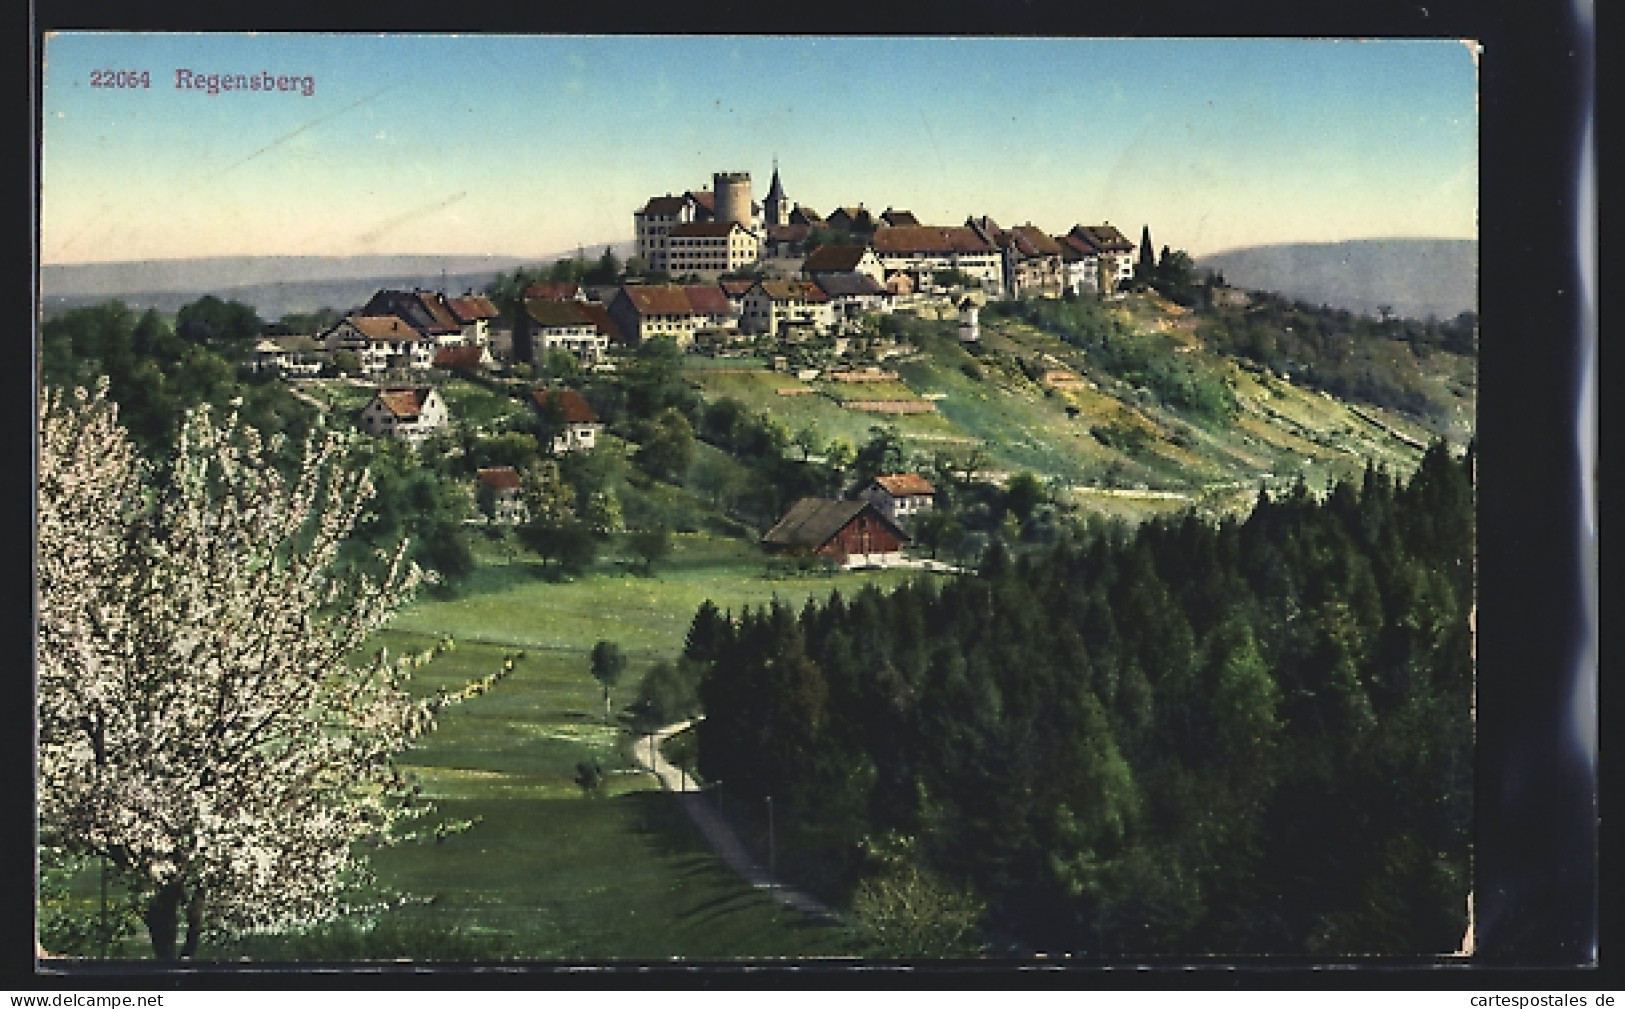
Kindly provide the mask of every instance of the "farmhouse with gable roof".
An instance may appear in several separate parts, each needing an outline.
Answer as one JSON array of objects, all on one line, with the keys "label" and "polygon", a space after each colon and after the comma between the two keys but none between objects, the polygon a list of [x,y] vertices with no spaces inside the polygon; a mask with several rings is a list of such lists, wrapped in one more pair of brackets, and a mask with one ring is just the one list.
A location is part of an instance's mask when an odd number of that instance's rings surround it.
[{"label": "farmhouse with gable roof", "polygon": [[885,558],[896,556],[909,541],[908,535],[869,500],[844,501],[810,497],[799,500],[761,539],[762,546],[771,553],[827,557],[841,564],[866,563],[883,563]]},{"label": "farmhouse with gable roof", "polygon": [[935,488],[923,477],[917,473],[877,475],[859,491],[859,497],[871,502],[888,518],[903,526],[916,515],[933,507],[935,498]]},{"label": "farmhouse with gable roof", "polygon": [[360,426],[368,433],[375,436],[399,438],[414,443],[445,427],[449,420],[449,413],[443,400],[436,389],[426,386],[380,389],[360,413]]}]

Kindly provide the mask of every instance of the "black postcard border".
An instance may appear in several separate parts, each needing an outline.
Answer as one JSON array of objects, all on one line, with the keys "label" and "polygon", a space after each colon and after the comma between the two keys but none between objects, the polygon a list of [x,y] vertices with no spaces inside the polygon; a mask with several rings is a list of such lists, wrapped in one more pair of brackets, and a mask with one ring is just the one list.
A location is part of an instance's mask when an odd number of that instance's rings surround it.
[{"label": "black postcard border", "polygon": [[[1413,4],[1340,2],[1305,11],[1290,3],[1143,3],[1112,6],[982,0],[934,5],[833,4],[769,10],[738,2],[673,5],[631,0],[610,11],[580,7],[520,11],[484,0],[454,5],[395,4],[384,14],[286,3],[237,6],[92,0],[35,0],[30,12],[31,187],[37,199],[39,63],[43,33],[56,29],[464,32],[624,34],[679,33],[1152,36],[1413,37],[1478,39],[1485,46],[1481,69],[1479,544],[1476,892],[1479,952],[1465,965],[1450,961],[1310,963],[1290,960],[1125,964],[1006,962],[857,965],[841,962],[539,964],[530,972],[368,965],[314,976],[307,968],[149,973],[96,969],[59,977],[35,973],[32,936],[31,838],[33,704],[19,693],[5,711],[7,850],[6,977],[20,986],[98,988],[121,983],[184,988],[321,986],[778,987],[911,987],[926,984],[1038,986],[1445,988],[1580,986],[1619,980],[1608,952],[1619,923],[1601,899],[1612,879],[1599,815],[1605,802],[1596,741],[1575,740],[1574,716],[1607,726],[1611,700],[1598,692],[1597,432],[1597,328],[1596,195],[1581,188],[1582,167],[1594,161],[1595,37],[1590,6],[1541,0]],[[8,612],[19,657],[13,686],[32,683],[32,550],[10,549],[28,575],[27,593]],[[33,430],[33,347],[17,339],[12,365],[17,431]],[[32,471],[31,438],[12,439],[12,472]],[[32,529],[32,488],[9,497]],[[38,274],[31,271],[28,326],[33,331]],[[37,202],[29,220],[37,261]],[[1587,683],[1598,706],[1585,710]]]}]

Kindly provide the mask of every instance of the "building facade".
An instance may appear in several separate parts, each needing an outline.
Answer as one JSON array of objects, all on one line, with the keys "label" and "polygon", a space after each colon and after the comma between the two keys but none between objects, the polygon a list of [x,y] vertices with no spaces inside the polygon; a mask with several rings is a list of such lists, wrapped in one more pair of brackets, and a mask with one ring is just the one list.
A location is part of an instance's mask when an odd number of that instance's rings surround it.
[{"label": "building facade", "polygon": [[974,279],[991,292],[1003,292],[1003,257],[1000,248],[970,227],[900,227],[882,228],[874,232],[872,246],[888,277],[895,273],[911,274],[920,285],[928,284],[935,274],[948,271],[957,271]]},{"label": "building facade", "polygon": [[418,386],[414,387],[380,389],[360,413],[360,427],[374,437],[390,437],[416,443],[437,431],[444,429],[449,422],[449,413],[443,400],[433,387]]},{"label": "building facade", "polygon": [[760,257],[761,242],[758,234],[735,222],[716,221],[678,224],[667,233],[663,255],[664,271],[675,277],[694,275],[713,280],[725,273],[734,273],[757,262]]},{"label": "building facade", "polygon": [[874,504],[883,515],[902,526],[906,526],[909,520],[934,506],[934,487],[923,477],[918,474],[886,474],[875,476],[859,493],[859,497]]}]

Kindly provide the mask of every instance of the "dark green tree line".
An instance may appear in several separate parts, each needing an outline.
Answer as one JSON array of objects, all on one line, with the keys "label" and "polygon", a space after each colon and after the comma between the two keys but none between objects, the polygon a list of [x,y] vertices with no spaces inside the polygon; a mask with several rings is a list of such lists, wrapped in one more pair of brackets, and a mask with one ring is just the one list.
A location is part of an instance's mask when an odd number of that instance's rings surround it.
[{"label": "dark green tree line", "polygon": [[[1037,947],[1096,953],[1433,953],[1456,948],[1465,926],[1471,791],[1470,656],[1473,514],[1471,459],[1453,459],[1441,442],[1404,483],[1377,469],[1317,500],[1303,487],[1260,503],[1245,521],[1164,520],[1013,559],[995,545],[978,576],[829,598],[796,612],[781,603],[723,618],[712,606],[695,617],[690,661],[701,666],[700,772],[740,796],[774,796],[780,819],[781,865],[832,899],[874,904],[879,871],[895,884],[899,851],[937,887],[982,908],[985,932]],[[891,851],[882,867],[864,853]]]}]

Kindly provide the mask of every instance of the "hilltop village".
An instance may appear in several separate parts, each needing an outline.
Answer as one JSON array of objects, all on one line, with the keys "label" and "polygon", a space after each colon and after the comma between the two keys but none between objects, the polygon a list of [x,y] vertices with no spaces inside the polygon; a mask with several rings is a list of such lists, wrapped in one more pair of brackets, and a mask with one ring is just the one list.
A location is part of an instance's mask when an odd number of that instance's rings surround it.
[{"label": "hilltop village", "polygon": [[862,334],[868,317],[902,311],[930,314],[957,311],[965,340],[976,339],[976,309],[991,299],[1089,294],[1109,297],[1134,278],[1137,246],[1111,224],[1077,225],[1056,236],[1028,223],[1006,229],[985,215],[954,225],[925,225],[907,210],[842,206],[825,216],[789,200],[776,167],[765,199],[755,200],[749,172],[717,172],[711,187],[652,197],[631,214],[636,253],[609,283],[540,282],[528,286],[510,318],[484,294],[386,290],[315,337],[270,332],[255,351],[254,366],[292,377],[315,376],[350,352],[360,375],[375,377],[540,362],[548,352],[564,350],[588,368],[607,364],[610,347],[634,347],[657,336],[672,339],[680,348],[712,349],[764,337],[794,342],[816,336]]},{"label": "hilltop village", "polygon": [[[1058,495],[1088,494],[1088,511],[1116,514],[1115,493],[1165,494],[1167,508],[1217,487],[1238,508],[1261,481],[1287,484],[1307,473],[1322,481],[1376,459],[1404,466],[1433,430],[1462,430],[1471,376],[1430,375],[1410,346],[1470,347],[1472,324],[1358,319],[1227,287],[1220,276],[1198,276],[1187,254],[1166,248],[1151,256],[1149,225],[1136,244],[1110,223],[1071,225],[1063,234],[974,214],[958,224],[924,224],[907,209],[836,206],[826,216],[792,201],[776,166],[760,200],[747,172],[715,172],[709,186],[649,196],[630,210],[631,253],[623,263],[612,248],[495,275],[481,290],[377,289],[360,307],[251,323],[255,337],[230,353],[249,373],[379,442],[394,442],[477,497],[484,522],[533,527],[538,489],[525,468],[561,464],[579,516],[592,505],[578,458],[612,443],[637,472],[683,489],[774,553],[819,555],[844,564],[893,563],[957,520],[990,539],[1004,534],[964,500],[1001,493],[1023,470]],[[700,527],[657,506],[641,521],[599,523],[602,528]],[[950,533],[960,558],[973,558],[981,538]],[[945,484],[959,486],[952,517],[943,515]],[[1356,329],[1374,337],[1349,354]],[[1140,515],[1164,500],[1150,497],[1133,506]],[[1361,401],[1334,407],[1323,395]],[[1317,391],[1310,403],[1293,382]]]},{"label": "hilltop village", "polygon": [[[617,355],[663,337],[683,351],[764,356],[771,366],[790,371],[794,348],[822,339],[837,359],[829,378],[882,383],[895,376],[879,367],[889,353],[875,320],[894,314],[957,320],[957,335],[968,344],[979,340],[978,311],[991,300],[1071,296],[1114,297],[1135,278],[1137,246],[1109,223],[1082,225],[1055,236],[1029,223],[1006,228],[987,216],[973,216],[958,224],[923,224],[909,210],[840,206],[826,216],[790,200],[776,164],[766,195],[757,200],[749,172],[716,172],[709,187],[652,196],[631,213],[635,254],[623,265],[610,254],[580,281],[537,280],[504,301],[495,291],[379,290],[369,301],[314,335],[268,330],[251,354],[251,369],[292,379],[342,375],[375,388],[356,423],[366,434],[416,444],[451,427],[452,413],[436,384],[450,375],[539,376],[563,354],[582,372],[615,371]],[[880,474],[857,498],[874,504],[873,513],[818,497],[797,502],[764,538],[763,547],[869,560],[894,554],[908,541],[904,528],[915,513],[929,509],[934,488],[917,473]],[[574,389],[536,389],[526,400],[537,413],[553,417],[543,443],[555,456],[592,450],[605,424]],[[480,492],[495,498],[493,517],[522,521],[520,473],[508,467],[480,471]],[[877,401],[854,404],[879,414],[933,409],[931,403]]]}]

